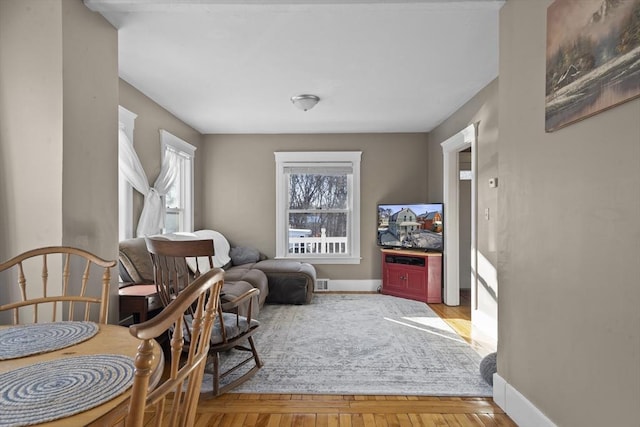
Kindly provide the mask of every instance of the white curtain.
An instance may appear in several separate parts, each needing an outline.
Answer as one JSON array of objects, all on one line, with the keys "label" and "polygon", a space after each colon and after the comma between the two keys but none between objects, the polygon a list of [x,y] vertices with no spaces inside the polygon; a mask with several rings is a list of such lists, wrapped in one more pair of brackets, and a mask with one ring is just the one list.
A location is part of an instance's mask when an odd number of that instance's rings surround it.
[{"label": "white curtain", "polygon": [[145,173],[131,142],[124,132],[122,123],[119,132],[119,167],[128,182],[139,192],[144,195],[144,206],[138,222],[137,233],[138,237],[161,233],[164,223],[164,208],[161,197],[165,195],[175,180],[179,172],[178,163],[178,154],[170,150],[166,151],[159,175],[155,182],[153,187],[150,187]]}]

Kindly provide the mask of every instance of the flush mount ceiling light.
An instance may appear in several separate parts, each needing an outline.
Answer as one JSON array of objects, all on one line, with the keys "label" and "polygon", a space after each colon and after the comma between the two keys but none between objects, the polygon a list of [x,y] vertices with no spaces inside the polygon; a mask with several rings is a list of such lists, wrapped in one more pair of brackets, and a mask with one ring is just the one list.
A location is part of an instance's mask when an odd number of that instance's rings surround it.
[{"label": "flush mount ceiling light", "polygon": [[310,110],[312,108],[318,103],[320,99],[318,96],[309,94],[304,94],[291,97],[291,102],[298,108],[304,111]]}]

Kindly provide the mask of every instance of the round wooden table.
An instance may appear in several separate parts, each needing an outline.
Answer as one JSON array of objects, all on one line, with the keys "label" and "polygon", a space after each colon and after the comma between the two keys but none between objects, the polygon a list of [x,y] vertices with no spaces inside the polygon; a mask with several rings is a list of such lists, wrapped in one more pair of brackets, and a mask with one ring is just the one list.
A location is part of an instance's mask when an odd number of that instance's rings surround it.
[{"label": "round wooden table", "polygon": [[[114,354],[127,356],[135,358],[140,341],[129,333],[128,328],[116,325],[100,324],[97,334],[85,341],[69,347],[41,354],[0,361],[0,374],[37,363],[75,356],[109,354]],[[38,425],[43,427],[64,426],[84,426],[90,424],[128,399],[131,393],[131,386],[126,391],[105,403],[83,412],[74,415]],[[161,347],[156,343],[154,351],[153,371],[150,382],[151,389],[159,383],[164,365],[164,358]],[[12,326],[0,326],[1,330]]]}]

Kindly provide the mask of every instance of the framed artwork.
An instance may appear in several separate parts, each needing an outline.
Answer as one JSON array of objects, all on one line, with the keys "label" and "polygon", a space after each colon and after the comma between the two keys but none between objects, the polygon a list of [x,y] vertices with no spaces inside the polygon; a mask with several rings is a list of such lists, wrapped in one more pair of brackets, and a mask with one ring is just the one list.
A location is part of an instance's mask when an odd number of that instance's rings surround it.
[{"label": "framed artwork", "polygon": [[640,96],[640,0],[556,0],[547,8],[546,83],[545,110],[545,128],[548,133]]}]

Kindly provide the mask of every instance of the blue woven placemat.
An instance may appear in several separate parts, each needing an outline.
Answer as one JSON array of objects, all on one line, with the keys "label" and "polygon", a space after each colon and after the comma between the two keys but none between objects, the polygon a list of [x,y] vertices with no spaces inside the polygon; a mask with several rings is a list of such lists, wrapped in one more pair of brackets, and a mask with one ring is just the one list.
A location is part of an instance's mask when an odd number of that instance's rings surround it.
[{"label": "blue woven placemat", "polygon": [[134,373],[133,358],[119,355],[91,355],[72,357],[39,363],[0,374],[0,427],[33,425],[66,417],[85,411],[110,400],[127,390],[132,384]]},{"label": "blue woven placemat", "polygon": [[20,325],[0,330],[0,360],[4,360],[23,357],[53,351],[73,345],[91,338],[98,332],[99,328],[97,324],[93,322],[69,321],[24,325]]}]

